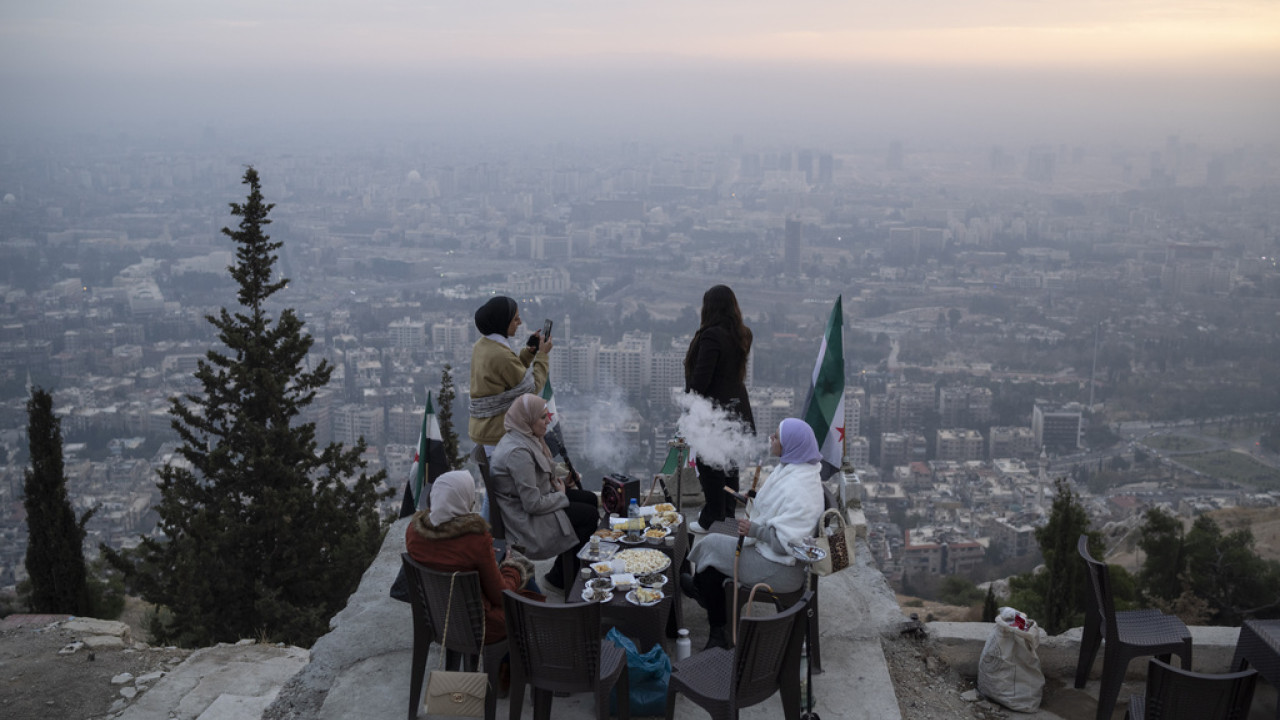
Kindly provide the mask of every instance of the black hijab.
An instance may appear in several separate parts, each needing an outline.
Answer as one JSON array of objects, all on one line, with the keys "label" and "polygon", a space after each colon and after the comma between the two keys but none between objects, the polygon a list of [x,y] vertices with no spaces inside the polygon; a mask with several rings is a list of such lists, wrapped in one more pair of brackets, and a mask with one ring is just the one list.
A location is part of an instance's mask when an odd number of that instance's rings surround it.
[{"label": "black hijab", "polygon": [[500,334],[505,337],[509,337],[508,332],[511,322],[517,313],[517,302],[511,298],[506,296],[494,296],[477,310],[475,314],[475,324],[481,335]]}]

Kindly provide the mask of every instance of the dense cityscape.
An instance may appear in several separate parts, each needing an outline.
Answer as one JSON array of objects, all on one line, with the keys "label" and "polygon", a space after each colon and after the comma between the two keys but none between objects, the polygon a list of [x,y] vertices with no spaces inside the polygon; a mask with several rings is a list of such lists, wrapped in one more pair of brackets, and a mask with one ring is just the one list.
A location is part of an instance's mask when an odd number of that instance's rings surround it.
[{"label": "dense cityscape", "polygon": [[0,588],[10,594],[23,578],[26,399],[35,385],[52,391],[64,434],[69,491],[78,513],[96,506],[85,548],[130,546],[155,529],[156,469],[177,460],[169,399],[199,389],[191,374],[216,338],[205,316],[235,304],[227,207],[243,197],[238,181],[246,163],[260,171],[289,288],[279,296],[300,314],[314,340],[311,365],[327,358],[336,368],[330,385],[306,412],[321,442],[368,442],[367,462],[397,491],[408,476],[428,391],[438,397],[446,367],[458,392],[452,415],[464,443],[473,311],[493,293],[518,298],[526,332],[555,321],[551,374],[567,444],[590,486],[614,471],[648,479],[660,467],[676,427],[684,357],[703,290],[720,281],[735,288],[755,337],[747,382],[760,431],[801,412],[826,318],[838,296],[844,306],[847,456],[860,477],[872,551],[886,575],[999,577],[1038,552],[1031,533],[1044,518],[1052,477],[1076,480],[1098,527],[1130,528],[1145,508],[1161,505],[1187,517],[1219,506],[1274,506],[1280,499],[1273,434],[1280,402],[1280,156],[1274,148],[1203,144],[1171,135],[1133,146],[914,147],[909,140],[853,149],[754,145],[741,136],[703,147],[645,144],[462,147],[389,141],[339,152],[296,144],[251,156],[226,150],[212,129],[190,143],[155,146],[138,137],[78,136],[72,143],[7,143],[0,156],[0,446],[4,450],[0,499]]}]

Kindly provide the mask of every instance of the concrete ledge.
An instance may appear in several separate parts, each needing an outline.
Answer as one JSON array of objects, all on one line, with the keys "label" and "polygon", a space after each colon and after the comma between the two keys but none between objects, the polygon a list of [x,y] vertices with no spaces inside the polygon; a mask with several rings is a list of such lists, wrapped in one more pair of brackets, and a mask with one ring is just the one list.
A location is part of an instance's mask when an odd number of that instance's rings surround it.
[{"label": "concrete ledge", "polygon": [[[978,673],[978,661],[987,640],[994,627],[994,623],[933,622],[926,625],[930,645],[933,652],[965,677],[976,677]],[[1228,671],[1239,634],[1239,628],[1226,627],[1196,626],[1189,628],[1192,634],[1193,656],[1192,669],[1199,672],[1220,673]],[[1042,631],[1038,653],[1046,677],[1055,677],[1068,685],[1073,682],[1079,651],[1082,628],[1074,628],[1056,636],[1046,636]],[[1147,664],[1143,661],[1129,663],[1126,677],[1130,679],[1145,679]],[[1089,677],[1096,680],[1101,672],[1103,653],[1100,649]]]}]

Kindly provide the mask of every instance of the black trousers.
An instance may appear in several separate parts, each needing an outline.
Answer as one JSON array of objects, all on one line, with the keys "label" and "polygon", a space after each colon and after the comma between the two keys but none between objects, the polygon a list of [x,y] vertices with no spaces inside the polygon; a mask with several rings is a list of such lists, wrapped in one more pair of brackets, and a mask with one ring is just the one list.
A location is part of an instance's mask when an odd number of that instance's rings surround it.
[{"label": "black trousers", "polygon": [[700,485],[704,495],[705,503],[698,517],[698,524],[708,529],[713,522],[735,517],[737,501],[723,490],[726,485],[736,491],[740,489],[738,472],[736,468],[726,469],[717,468],[703,464],[699,459],[696,463]]},{"label": "black trousers", "polygon": [[599,527],[598,498],[594,493],[579,489],[565,489],[570,504],[564,510],[574,530],[577,542],[574,546],[558,556],[550,573],[551,580],[559,582],[566,590],[572,583],[576,569],[577,553]]}]

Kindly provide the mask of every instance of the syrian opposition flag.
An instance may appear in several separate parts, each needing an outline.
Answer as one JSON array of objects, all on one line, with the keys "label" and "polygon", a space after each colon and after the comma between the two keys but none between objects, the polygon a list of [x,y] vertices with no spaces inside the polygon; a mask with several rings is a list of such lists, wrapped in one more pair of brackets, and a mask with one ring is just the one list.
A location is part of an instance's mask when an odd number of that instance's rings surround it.
[{"label": "syrian opposition flag", "polygon": [[[679,451],[678,447],[672,446],[669,450],[664,462],[663,468],[658,473],[666,475],[671,475],[675,473],[677,466]],[[696,460],[694,451],[692,447],[686,446],[686,455],[683,463],[685,468],[694,468],[696,472]]]},{"label": "syrian opposition flag", "polygon": [[809,394],[806,400],[803,418],[812,428],[819,443],[823,461],[823,478],[828,477],[841,467],[844,455],[845,430],[844,405],[844,381],[842,297],[838,296],[828,321],[814,370]]},{"label": "syrian opposition flag", "polygon": [[550,416],[547,427],[547,431],[544,439],[553,455],[558,455],[565,458],[565,451],[563,438],[559,417],[554,398],[554,393],[549,379],[545,382],[540,396],[546,403],[546,409]]},{"label": "syrian opposition flag", "polygon": [[431,395],[429,391],[421,429],[413,464],[405,490],[400,513],[401,518],[411,515],[425,503],[423,497],[425,485],[432,482],[447,469],[447,461],[440,427],[432,403]]}]

